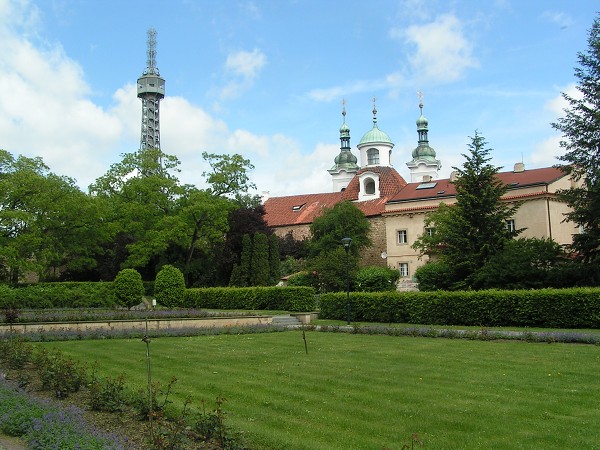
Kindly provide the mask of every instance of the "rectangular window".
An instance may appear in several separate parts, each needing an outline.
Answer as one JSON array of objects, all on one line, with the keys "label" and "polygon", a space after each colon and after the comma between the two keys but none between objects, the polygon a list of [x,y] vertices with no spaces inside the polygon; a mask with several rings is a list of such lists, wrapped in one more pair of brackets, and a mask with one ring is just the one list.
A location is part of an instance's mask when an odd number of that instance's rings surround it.
[{"label": "rectangular window", "polygon": [[514,219],[508,219],[510,220],[506,220],[506,227],[508,231],[513,232],[514,232],[516,228],[515,227],[515,223]]},{"label": "rectangular window", "polygon": [[407,236],[407,230],[398,230],[397,233],[398,244],[407,244],[408,241]]},{"label": "rectangular window", "polygon": [[431,227],[427,227],[429,228],[425,228],[425,232],[427,236],[431,237],[433,236],[435,232],[435,228]]},{"label": "rectangular window", "polygon": [[408,265],[408,263],[399,263],[398,268],[402,277],[404,277],[404,278],[409,276]]}]

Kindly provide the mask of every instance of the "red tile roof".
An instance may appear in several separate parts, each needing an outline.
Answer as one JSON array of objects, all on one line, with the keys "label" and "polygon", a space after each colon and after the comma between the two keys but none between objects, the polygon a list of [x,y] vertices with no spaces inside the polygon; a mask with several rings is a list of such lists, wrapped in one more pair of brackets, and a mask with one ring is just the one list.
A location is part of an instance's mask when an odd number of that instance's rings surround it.
[{"label": "red tile roof", "polygon": [[[417,189],[422,183],[407,183],[397,171],[390,167],[371,167],[360,170],[350,182],[345,190],[341,192],[310,194],[269,198],[264,204],[266,212],[265,219],[269,226],[275,227],[311,224],[322,212],[323,208],[330,208],[341,201],[348,200],[353,201],[367,217],[382,215],[385,211],[385,205],[391,203],[406,203],[435,198],[441,199],[456,196],[456,191],[454,185],[449,179],[431,180],[436,185],[426,189]],[[538,185],[543,186],[549,184],[566,175],[560,169],[549,167],[550,168],[533,169],[520,172],[503,172],[498,174],[498,178],[505,184],[514,184],[509,190]],[[377,199],[358,202],[359,186],[359,175],[369,171],[379,174],[381,196]],[[413,210],[434,208],[438,206],[424,207],[415,205],[410,207],[401,207],[387,212],[390,213]],[[545,194],[541,191],[533,193],[508,195],[506,199],[520,198],[524,196],[535,196]]]},{"label": "red tile roof", "polygon": [[[389,199],[405,186],[406,182],[395,169],[388,167],[371,167],[358,171],[356,176],[352,179],[344,191],[331,193],[309,194],[281,197],[274,197],[267,199],[264,205],[266,211],[265,220],[272,227],[309,224],[322,213],[323,208],[331,208],[337,203],[345,200],[354,201],[359,208],[367,217],[379,215],[385,210],[385,205]],[[366,172],[378,173],[379,177],[380,198],[357,203],[359,190],[359,175]]]},{"label": "red tile roof", "polygon": [[[532,169],[521,172],[504,172],[498,173],[498,177],[504,184],[509,185],[509,190],[531,186],[540,185],[547,185],[566,175],[561,169],[551,167],[546,168]],[[456,192],[454,184],[448,179],[431,180],[434,185],[430,188],[422,189],[417,188],[426,183],[410,183],[390,200],[390,203],[401,202],[408,202],[436,198],[442,198],[455,196]]]}]

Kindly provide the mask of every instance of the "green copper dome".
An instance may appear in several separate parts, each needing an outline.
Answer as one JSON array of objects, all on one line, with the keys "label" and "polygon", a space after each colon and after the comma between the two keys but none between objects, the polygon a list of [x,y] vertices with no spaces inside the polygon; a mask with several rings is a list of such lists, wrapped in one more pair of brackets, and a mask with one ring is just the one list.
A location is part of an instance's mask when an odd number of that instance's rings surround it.
[{"label": "green copper dome", "polygon": [[364,134],[358,145],[369,143],[387,143],[392,144],[390,137],[384,132],[379,129],[375,123],[371,130]]},{"label": "green copper dome", "polygon": [[348,151],[341,151],[336,157],[334,161],[337,167],[343,167],[356,168],[357,157]]},{"label": "green copper dome", "polygon": [[412,155],[413,160],[427,160],[436,161],[436,153],[434,149],[425,143],[421,143],[413,150]]},{"label": "green copper dome", "polygon": [[428,121],[421,113],[421,115],[418,120],[417,118],[416,124],[418,129],[428,128]]}]

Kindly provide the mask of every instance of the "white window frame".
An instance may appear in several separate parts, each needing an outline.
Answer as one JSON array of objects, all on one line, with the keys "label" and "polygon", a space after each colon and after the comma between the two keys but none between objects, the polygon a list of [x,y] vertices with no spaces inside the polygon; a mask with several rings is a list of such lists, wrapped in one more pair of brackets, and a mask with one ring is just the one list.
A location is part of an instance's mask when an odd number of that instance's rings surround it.
[{"label": "white window frame", "polygon": [[425,234],[430,237],[432,237],[433,236],[435,232],[435,228],[433,227],[426,227],[425,230]]},{"label": "white window frame", "polygon": [[375,148],[369,148],[367,151],[367,165],[378,165],[380,161],[379,154],[379,150]]},{"label": "white window frame", "polygon": [[404,230],[397,230],[396,234],[397,238],[397,244],[402,245],[408,244],[408,233],[406,229],[402,229]]},{"label": "white window frame", "polygon": [[403,278],[408,278],[409,276],[409,264],[406,262],[402,262],[398,263],[398,269],[400,272],[400,276]]},{"label": "white window frame", "polygon": [[516,230],[515,221],[514,219],[508,219],[504,222],[506,223],[506,227],[508,231],[513,232]]}]

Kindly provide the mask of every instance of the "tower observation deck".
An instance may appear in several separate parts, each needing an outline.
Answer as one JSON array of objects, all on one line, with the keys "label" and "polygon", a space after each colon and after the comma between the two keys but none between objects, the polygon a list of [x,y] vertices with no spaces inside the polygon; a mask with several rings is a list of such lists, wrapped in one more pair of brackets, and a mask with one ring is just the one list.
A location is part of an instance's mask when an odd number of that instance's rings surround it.
[{"label": "tower observation deck", "polygon": [[140,149],[160,149],[160,127],[159,112],[160,100],[164,98],[165,94],[165,80],[160,76],[158,68],[156,65],[156,30],[150,28],[147,34],[147,66],[142,75],[137,81],[137,97],[141,99],[142,103],[142,113],[141,130]]}]

